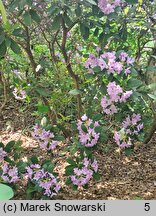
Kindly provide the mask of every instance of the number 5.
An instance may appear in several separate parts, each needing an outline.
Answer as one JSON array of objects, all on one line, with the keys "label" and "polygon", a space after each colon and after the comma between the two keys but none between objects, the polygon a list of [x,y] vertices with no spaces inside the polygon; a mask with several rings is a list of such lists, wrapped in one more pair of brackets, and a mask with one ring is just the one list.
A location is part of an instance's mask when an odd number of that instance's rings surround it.
[{"label": "number 5", "polygon": [[145,203],[144,211],[145,209],[145,211],[149,211],[150,209],[150,203]]}]

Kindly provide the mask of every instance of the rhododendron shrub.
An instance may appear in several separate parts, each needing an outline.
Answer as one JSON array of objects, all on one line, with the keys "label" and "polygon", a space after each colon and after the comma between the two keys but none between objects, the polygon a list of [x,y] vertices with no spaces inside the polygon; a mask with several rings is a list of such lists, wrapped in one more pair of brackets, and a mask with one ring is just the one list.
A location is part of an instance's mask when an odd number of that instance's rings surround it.
[{"label": "rhododendron shrub", "polygon": [[54,170],[55,166],[52,164],[51,160],[44,160],[40,165],[38,157],[34,156],[31,157],[24,161],[21,158],[21,154],[23,150],[21,147],[21,143],[17,142],[11,141],[5,147],[3,143],[0,143],[0,160],[0,182],[5,183],[3,184],[8,184],[14,188],[14,190],[18,188],[18,184],[22,181],[27,187],[25,198],[33,198],[33,196],[37,193],[39,198],[46,198],[48,197],[50,199],[57,195],[61,188],[61,186],[59,182],[58,175]]},{"label": "rhododendron shrub", "polygon": [[[0,71],[10,86],[10,93],[20,106],[20,110],[26,111],[27,105],[32,108],[32,116],[37,119],[32,127],[32,137],[38,144],[38,148],[42,155],[37,155],[30,158],[23,158],[21,144],[12,141],[6,145],[0,144],[0,181],[15,186],[20,181],[24,181],[27,188],[26,192],[29,199],[36,195],[40,198],[52,199],[60,193],[62,181],[54,171],[58,164],[52,164],[58,153],[59,147],[63,148],[63,154],[68,154],[69,158],[65,159],[68,164],[65,168],[65,174],[68,178],[66,184],[72,186],[74,190],[82,187],[87,188],[93,180],[101,180],[98,171],[98,161],[94,153],[100,149],[104,150],[106,145],[110,140],[114,148],[128,149],[134,147],[136,141],[143,141],[145,123],[144,120],[148,118],[147,112],[151,114],[151,110],[147,104],[147,91],[143,77],[148,67],[144,61],[150,62],[148,58],[149,49],[141,50],[142,46],[150,38],[153,30],[147,27],[152,23],[146,23],[150,16],[155,19],[153,15],[149,16],[153,6],[148,11],[148,18],[144,19],[145,10],[142,14],[143,20],[137,11],[146,9],[147,5],[143,9],[141,1],[120,0],[64,1],[33,1],[25,0],[22,4],[17,1],[5,1],[11,25],[2,26],[0,33]],[[139,27],[136,20],[132,21],[136,17],[141,20]],[[44,153],[45,161],[43,161],[42,152]]]}]

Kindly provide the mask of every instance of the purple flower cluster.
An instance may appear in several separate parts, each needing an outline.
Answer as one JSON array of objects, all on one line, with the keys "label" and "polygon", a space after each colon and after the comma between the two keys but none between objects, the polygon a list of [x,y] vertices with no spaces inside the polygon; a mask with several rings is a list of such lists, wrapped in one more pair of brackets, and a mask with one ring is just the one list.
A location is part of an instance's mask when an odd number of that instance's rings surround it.
[{"label": "purple flower cluster", "polygon": [[17,167],[16,166],[12,166],[6,163],[2,166],[2,173],[1,177],[5,182],[10,183],[15,183],[19,180],[18,171]]},{"label": "purple flower cluster", "polygon": [[133,135],[138,135],[141,130],[142,130],[144,126],[143,127],[143,123],[140,123],[141,119],[141,115],[139,114],[132,113],[134,114],[130,117],[129,115],[123,122],[122,125],[125,130],[126,134]]},{"label": "purple flower cluster", "polygon": [[17,100],[24,100],[26,97],[26,92],[20,87],[19,89],[15,87],[13,91],[13,94]]},{"label": "purple flower cluster", "polygon": [[104,52],[98,59],[94,54],[90,54],[89,57],[84,64],[84,65],[89,71],[89,73],[94,73],[93,68],[99,66],[101,70],[101,71],[106,70],[108,74],[120,74],[124,69],[124,73],[127,75],[132,72],[130,70],[134,62],[134,59],[129,57],[127,53],[123,52],[122,51],[118,58],[116,57],[116,53],[114,52]]},{"label": "purple flower cluster", "polygon": [[7,153],[2,149],[4,148],[0,148],[0,162],[2,162],[7,155]]},{"label": "purple flower cluster", "polygon": [[54,134],[48,130],[47,132],[45,129],[44,129],[38,124],[37,123],[34,127],[34,131],[32,133],[33,138],[35,138],[39,143],[41,148],[48,150],[54,150],[58,144],[58,141],[52,139],[54,139]]},{"label": "purple flower cluster", "polygon": [[121,0],[113,0],[115,1],[111,0],[98,0],[98,6],[104,14],[109,14],[115,11],[113,10],[118,6],[120,6],[121,2]]},{"label": "purple flower cluster", "polygon": [[57,194],[61,187],[54,175],[48,172],[45,172],[41,167],[39,164],[33,164],[27,167],[26,168],[26,172],[27,170],[26,176],[29,180],[36,184],[44,190],[44,195],[49,196],[47,197],[52,197]]},{"label": "purple flower cluster", "polygon": [[85,68],[87,68],[89,71],[89,73],[94,73],[93,70],[94,67],[98,66],[98,60],[94,54],[90,54],[89,57],[84,64]]},{"label": "purple flower cluster", "polygon": [[116,82],[110,82],[107,86],[107,95],[103,97],[101,101],[101,105],[103,109],[103,111],[107,114],[111,115],[118,112],[118,110],[116,106],[116,103],[120,103],[124,102],[125,103],[128,98],[133,94],[132,90],[124,92],[122,88],[118,85],[117,86]]},{"label": "purple flower cluster", "polygon": [[[89,119],[86,115],[86,114],[81,117],[81,120],[78,120],[77,127],[79,131],[79,139],[81,144],[87,147],[92,147],[96,145],[99,139],[100,135],[100,133],[96,133],[95,130],[95,128],[99,126],[99,123],[97,122],[94,123],[93,120]],[[84,126],[86,130],[86,133],[82,128],[82,126]]]},{"label": "purple flower cluster", "polygon": [[96,160],[94,158],[94,160],[92,163],[90,159],[86,158],[84,158],[83,163],[83,167],[81,169],[77,168],[74,168],[74,175],[71,176],[71,180],[74,185],[81,186],[85,185],[89,182],[92,177],[94,172],[97,173],[98,169],[98,165]]},{"label": "purple flower cluster", "polygon": [[132,143],[132,139],[128,136],[126,134],[124,129],[122,129],[119,131],[114,133],[114,137],[115,141],[120,148],[126,148],[131,147]]},{"label": "purple flower cluster", "polygon": [[132,144],[133,138],[134,136],[139,134],[139,132],[144,128],[143,123],[140,123],[141,119],[141,118],[140,114],[138,114],[132,113],[134,114],[130,117],[129,115],[122,123],[122,129],[119,131],[114,133],[114,138],[117,144],[120,148],[130,147]]}]

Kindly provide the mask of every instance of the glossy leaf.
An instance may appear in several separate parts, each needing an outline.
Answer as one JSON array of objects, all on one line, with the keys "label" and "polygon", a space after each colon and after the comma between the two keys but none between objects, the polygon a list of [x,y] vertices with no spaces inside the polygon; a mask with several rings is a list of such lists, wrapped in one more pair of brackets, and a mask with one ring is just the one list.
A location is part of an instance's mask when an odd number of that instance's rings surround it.
[{"label": "glossy leaf", "polygon": [[11,199],[14,195],[14,193],[11,187],[8,186],[4,184],[0,184],[0,200],[7,200]]}]

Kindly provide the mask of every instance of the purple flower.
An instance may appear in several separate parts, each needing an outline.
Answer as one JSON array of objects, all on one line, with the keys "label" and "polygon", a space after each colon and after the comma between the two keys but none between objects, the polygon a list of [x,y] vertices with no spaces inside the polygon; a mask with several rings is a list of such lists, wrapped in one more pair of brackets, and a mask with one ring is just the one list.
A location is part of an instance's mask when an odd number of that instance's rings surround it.
[{"label": "purple flower", "polygon": [[132,121],[132,125],[136,125],[140,120],[141,122],[141,116],[142,115],[133,113],[131,123]]},{"label": "purple flower", "polygon": [[[139,114],[132,113],[134,114],[130,117],[129,115],[123,122],[122,125],[124,129],[125,129],[127,134],[133,134],[131,135],[136,134],[139,132],[139,131],[143,129],[143,124],[140,124],[141,119],[141,115]],[[134,132],[135,130],[135,134]]]},{"label": "purple flower", "polygon": [[71,36],[71,32],[67,32],[67,37],[70,38]]},{"label": "purple flower", "polygon": [[[81,144],[87,147],[92,147],[97,144],[98,140],[99,140],[100,134],[95,132],[95,128],[100,125],[99,124],[98,122],[93,123],[93,119],[92,121],[90,118],[89,120],[85,113],[81,118],[83,121],[79,120],[78,119],[77,128],[79,132],[79,139]],[[87,131],[83,131],[82,126],[86,126],[85,127]],[[90,127],[92,123],[94,124],[93,125],[93,127]]]},{"label": "purple flower", "polygon": [[129,97],[133,94],[133,91],[131,89],[130,91],[126,91],[125,94],[124,92],[120,99],[120,102],[126,102]]},{"label": "purple flower", "polygon": [[120,130],[122,131],[116,132],[114,133],[114,137],[115,141],[120,148],[127,148],[131,146],[132,145],[131,138],[127,136],[124,130]]},{"label": "purple flower", "polygon": [[2,149],[4,148],[0,148],[0,162],[2,162],[7,155],[7,153]]},{"label": "purple flower", "polygon": [[53,150],[56,149],[57,145],[58,145],[58,141],[54,141],[54,140],[50,143],[49,150]]},{"label": "purple flower", "polygon": [[57,194],[61,187],[57,180],[52,173],[46,172],[41,167],[39,164],[31,164],[30,166],[26,167],[26,178],[27,176],[29,180],[37,185],[41,188],[43,189],[44,196],[45,195],[49,197],[52,197]]},{"label": "purple flower", "polygon": [[15,87],[13,91],[13,94],[17,100],[24,100],[26,97],[26,92],[24,90],[23,91],[21,87],[18,89]]},{"label": "purple flower", "polygon": [[137,128],[138,132],[144,128],[143,122],[142,124],[137,125]]},{"label": "purple flower", "polygon": [[85,67],[89,69],[92,68],[96,67],[97,65],[98,67],[98,60],[95,56],[94,54],[90,54],[88,59],[87,60],[84,64]]},{"label": "purple flower", "polygon": [[101,69],[102,70],[109,68],[108,67],[105,61],[101,58],[98,60],[98,65]]},{"label": "purple flower", "polygon": [[34,138],[38,141],[41,148],[48,150],[53,150],[57,147],[58,143],[58,141],[54,140],[54,136],[55,137],[53,133],[49,131],[47,131],[44,129],[38,124],[37,123],[34,127],[34,131],[32,133],[33,138]]},{"label": "purple flower", "polygon": [[132,58],[128,57],[127,60],[127,64],[129,65],[133,65],[135,60],[133,59],[135,58]]},{"label": "purple flower", "polygon": [[94,159],[94,161],[91,165],[92,169],[93,167],[94,172],[97,172],[98,170],[98,165],[97,160]]},{"label": "purple flower", "polygon": [[94,54],[90,54],[89,57],[84,64],[84,65],[88,70],[88,72],[94,74],[93,68],[97,66],[99,66],[102,72],[105,69],[108,74],[121,74],[122,71],[126,71],[124,72],[126,76],[130,73],[131,73],[130,69],[134,62],[134,59],[129,57],[127,53],[125,52],[121,52],[121,55],[120,53],[119,58],[116,57],[116,53],[114,52],[106,52],[102,54],[101,54],[99,58],[97,58]]},{"label": "purple flower", "polygon": [[[26,175],[25,175],[28,179],[33,180],[31,179],[36,180],[38,180],[38,177],[37,176],[41,175],[39,173],[41,169],[41,166],[38,164],[31,164],[30,166],[26,167]],[[34,177],[35,175],[35,179]]]},{"label": "purple flower", "polygon": [[107,115],[111,115],[118,112],[118,110],[116,104],[117,103],[126,102],[127,99],[131,96],[133,92],[131,91],[129,91],[123,92],[123,90],[118,84],[117,86],[115,82],[110,82],[107,86],[107,95],[103,97],[101,101],[101,105],[103,109],[103,110]]},{"label": "purple flower", "polygon": [[2,172],[3,170],[1,177],[5,182],[10,183],[15,183],[19,180],[18,171],[17,167],[16,166],[12,166],[6,163],[2,166]]},{"label": "purple flower", "polygon": [[50,172],[45,172],[44,174],[44,178],[43,176],[39,181],[39,185],[44,191],[44,195],[48,196],[49,197],[53,197],[55,194],[56,196],[61,187],[59,183],[57,181],[53,174],[49,173]]},{"label": "purple flower", "polygon": [[125,70],[125,74],[126,76],[131,73],[130,68],[126,68]]},{"label": "purple flower", "polygon": [[81,117],[82,121],[86,121],[88,118],[86,114],[85,114]]},{"label": "purple flower", "polygon": [[118,6],[120,6],[121,0],[110,1],[108,0],[98,0],[98,6],[105,15],[106,13],[106,15],[111,13],[115,11],[113,10]]},{"label": "purple flower", "polygon": [[128,56],[128,54],[124,52],[122,52],[119,57],[122,62],[125,62]]},{"label": "purple flower", "polygon": [[114,138],[118,146],[122,148],[128,147],[132,145],[132,140],[134,140],[134,135],[138,135],[139,133],[143,128],[143,123],[140,123],[141,119],[141,118],[140,114],[136,114],[134,112],[132,116],[125,117],[127,118],[122,122],[122,126],[123,128],[119,131],[114,133]]},{"label": "purple flower", "polygon": [[82,160],[83,165],[82,163],[82,168],[74,168],[74,174],[70,176],[71,180],[74,185],[81,186],[85,185],[90,181],[93,176],[93,173],[98,171],[98,165],[96,160],[94,159],[93,163],[91,160],[92,159],[84,158],[83,162]]},{"label": "purple flower", "polygon": [[98,54],[101,50],[101,48],[97,46],[96,49],[96,50]]}]

